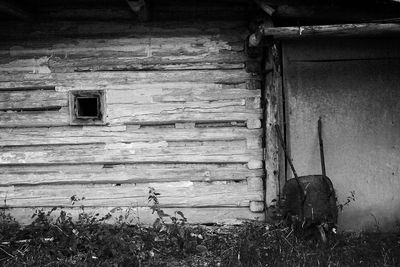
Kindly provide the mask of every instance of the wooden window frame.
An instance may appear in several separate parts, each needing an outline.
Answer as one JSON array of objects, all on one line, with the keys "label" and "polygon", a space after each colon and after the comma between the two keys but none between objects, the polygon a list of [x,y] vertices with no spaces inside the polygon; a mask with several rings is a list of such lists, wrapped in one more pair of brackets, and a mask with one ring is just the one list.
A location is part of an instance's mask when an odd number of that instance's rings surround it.
[{"label": "wooden window frame", "polygon": [[[69,91],[69,99],[70,121],[71,125],[106,125],[106,94],[104,90],[79,90],[75,91]],[[97,98],[97,116],[82,116],[78,114],[79,105],[78,100],[84,98]]]}]

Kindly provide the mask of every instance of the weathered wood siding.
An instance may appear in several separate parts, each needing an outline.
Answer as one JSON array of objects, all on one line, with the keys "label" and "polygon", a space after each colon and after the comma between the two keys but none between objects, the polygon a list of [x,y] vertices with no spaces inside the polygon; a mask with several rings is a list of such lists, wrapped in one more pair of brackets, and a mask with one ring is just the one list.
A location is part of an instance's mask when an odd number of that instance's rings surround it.
[{"label": "weathered wood siding", "polygon": [[[245,27],[237,23],[211,23],[182,25],[171,23],[154,23],[140,26],[123,22],[115,23],[89,23],[59,22],[49,24],[15,25],[16,30],[10,31],[3,27],[1,31],[0,58],[0,198],[22,218],[33,208],[59,206],[75,209],[69,198],[74,195],[85,198],[80,205],[105,212],[113,208],[133,206],[141,211],[142,222],[151,222],[154,218],[148,208],[148,188],[153,187],[161,193],[160,204],[167,208],[184,210],[191,222],[232,222],[245,218],[264,218],[259,204],[264,202],[263,181],[260,75],[245,71],[249,60],[244,51]],[[72,90],[106,90],[106,126],[70,126],[68,94]]]}]

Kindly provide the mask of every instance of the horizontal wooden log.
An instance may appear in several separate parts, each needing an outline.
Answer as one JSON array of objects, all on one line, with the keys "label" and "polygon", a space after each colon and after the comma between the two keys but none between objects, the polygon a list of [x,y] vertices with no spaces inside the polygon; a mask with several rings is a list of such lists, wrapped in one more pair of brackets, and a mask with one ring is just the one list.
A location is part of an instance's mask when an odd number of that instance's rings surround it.
[{"label": "horizontal wooden log", "polygon": [[225,38],[219,35],[199,35],[201,36],[171,37],[142,37],[138,36],[113,39],[70,39],[51,41],[17,41],[8,43],[4,42],[0,42],[0,55],[5,56],[10,56],[14,58],[29,58],[49,56],[64,58],[91,57],[134,57],[132,58],[169,57],[172,59],[179,59],[179,57],[189,57],[193,58],[207,55],[208,54],[217,54],[224,51],[243,51],[243,45],[236,45],[243,41],[240,39],[232,40],[232,37]]},{"label": "horizontal wooden log", "polygon": [[[170,215],[174,216],[176,211],[181,211],[187,218],[189,224],[240,224],[245,221],[252,220],[264,221],[264,213],[254,213],[250,211],[248,207],[226,207],[204,208],[180,208],[163,208],[164,212]],[[110,219],[105,221],[105,223],[115,223],[119,221],[120,215],[124,218],[128,215],[122,222],[135,224],[152,225],[158,216],[148,207],[125,206],[124,207],[97,207],[95,208],[85,207],[84,212],[92,216],[99,214],[97,218],[101,218],[109,213],[113,216]],[[32,216],[37,209],[33,208],[15,208],[5,210],[6,214],[9,214],[18,220],[18,222],[24,225],[28,225],[33,221]],[[64,211],[75,220],[78,220],[78,215],[83,212],[81,208],[76,207],[74,208],[64,208],[55,210],[51,213],[51,217],[55,220],[60,214],[60,210]],[[52,208],[43,208],[43,211],[48,212]]]},{"label": "horizontal wooden log", "polygon": [[243,69],[245,66],[243,53],[234,52],[226,54],[213,54],[185,56],[185,55],[165,57],[146,57],[142,58],[128,57],[102,57],[92,56],[75,58],[45,57],[26,59],[4,58],[0,64],[0,72],[9,73],[60,73],[98,71],[128,71],[181,70],[204,70],[219,69],[223,70],[236,69]]},{"label": "horizontal wooden log", "polygon": [[[261,109],[248,109],[243,105],[239,105],[229,106],[229,104],[220,104],[220,107],[215,107],[216,103],[212,104],[204,102],[202,106],[196,106],[195,104],[161,105],[155,105],[153,110],[152,105],[143,106],[144,110],[139,107],[130,105],[109,105],[107,112],[108,114],[107,123],[111,125],[131,124],[146,125],[152,125],[181,122],[197,122],[201,123],[216,122],[245,122],[249,120],[253,121],[261,118]],[[0,112],[0,128],[25,127],[39,127],[62,126],[69,125],[70,121],[69,111],[66,107],[59,110],[51,111],[24,111],[20,112],[14,111]]]},{"label": "horizontal wooden log", "polygon": [[167,182],[186,181],[198,182],[227,181],[231,180],[238,181],[242,181],[249,178],[262,177],[264,172],[260,169],[256,170],[249,170],[245,164],[160,164],[107,164],[109,165],[97,164],[56,165],[24,166],[0,166],[0,186],[23,185],[69,184],[111,184]]},{"label": "horizontal wooden log", "polygon": [[194,102],[172,103],[166,103],[143,105],[121,104],[108,104],[107,111],[108,116],[107,121],[112,124],[117,124],[132,123],[137,124],[146,123],[158,123],[171,121],[175,122],[186,121],[215,121],[217,117],[218,120],[231,121],[231,120],[246,121],[249,119],[257,119],[261,117],[261,109],[254,107],[249,108],[246,104],[246,100],[232,100],[228,101],[202,101]]},{"label": "horizontal wooden log", "polygon": [[188,142],[187,146],[183,145],[171,146],[165,141],[151,143],[145,142],[104,144],[100,143],[73,145],[4,147],[0,149],[0,165],[21,164],[56,164],[89,163],[123,163],[160,162],[175,163],[179,162],[206,163],[212,162],[219,163],[245,163],[252,160],[256,160],[260,158],[262,154],[262,149],[246,149],[246,141],[221,141],[193,143]]},{"label": "horizontal wooden log", "polygon": [[[201,85],[193,88],[186,84],[178,84],[170,86],[165,85],[166,88],[156,87],[150,91],[148,87],[152,87],[148,85],[144,88],[136,88],[116,90],[110,90],[107,94],[107,102],[111,104],[125,104],[171,103],[194,102],[198,102],[197,105],[202,101],[217,101],[238,99],[241,104],[245,103],[249,108],[249,104],[258,107],[258,102],[256,101],[260,96],[260,91],[256,90],[248,90],[236,88],[228,89],[228,88],[219,90],[214,86],[205,86],[204,90]],[[10,91],[0,92],[0,110],[10,109],[37,108],[51,106],[66,106],[67,98],[67,94],[59,92],[36,90],[31,90],[21,91]]]},{"label": "horizontal wooden log", "polygon": [[316,23],[317,22],[326,24],[329,23],[355,23],[365,21],[380,21],[397,17],[399,10],[399,5],[391,5],[388,3],[383,4],[379,3],[376,4],[372,1],[363,3],[363,7],[361,9],[359,5],[349,5],[345,2],[333,5],[320,2],[319,4],[309,5],[303,5],[297,2],[290,5],[286,5],[281,3],[279,7],[277,7],[273,18],[284,20],[296,20]]},{"label": "horizontal wooden log", "polygon": [[264,36],[272,36],[276,38],[297,38],[319,36],[333,36],[337,37],[348,36],[358,36],[381,35],[394,35],[398,36],[400,33],[400,23],[361,23],[359,24],[344,24],[322,25],[310,26],[288,27],[273,27],[267,26],[262,28],[262,32]]},{"label": "horizontal wooden log", "polygon": [[137,22],[125,21],[68,21],[62,21],[58,20],[50,22],[27,23],[15,22],[11,31],[9,24],[0,23],[0,37],[4,40],[13,40],[28,39],[32,40],[45,38],[50,39],[89,37],[93,38],[101,36],[103,38],[112,38],[131,35],[148,36],[191,36],[205,34],[225,34],[228,36],[240,36],[244,38],[248,33],[246,29],[247,25],[241,21],[206,21],[187,23],[180,21],[174,21],[150,22],[143,24],[138,24]]},{"label": "horizontal wooden log", "polygon": [[14,111],[0,111],[0,128],[17,127],[31,127],[54,126],[62,126],[69,125],[70,120],[69,116],[69,112],[67,108],[61,108],[60,110],[40,111],[20,111],[22,112]]},{"label": "horizontal wooden log", "polygon": [[263,212],[265,208],[265,205],[263,201],[251,201],[250,204],[250,210],[253,212]]},{"label": "horizontal wooden log", "polygon": [[[87,84],[85,87],[80,87],[82,88],[78,90],[93,90],[98,89],[100,90],[106,88],[106,90],[112,94],[111,91],[125,90],[126,91],[133,91],[138,90],[138,92],[143,93],[146,91],[150,91],[155,90],[155,94],[162,92],[167,94],[175,90],[180,90],[184,94],[188,94],[184,92],[190,90],[195,92],[199,91],[199,93],[203,90],[213,91],[235,89],[260,90],[260,86],[254,87],[253,85],[249,86],[248,81],[246,81],[235,83],[213,83],[206,80],[204,81],[193,81],[161,82],[151,82],[145,83],[140,82],[135,84],[133,87],[131,83],[125,84],[114,84],[114,86],[100,86]],[[57,87],[57,91],[64,92],[74,90],[74,88],[68,87]],[[30,87],[20,87],[19,91],[20,90]],[[2,89],[0,87],[0,92]]]},{"label": "horizontal wooden log", "polygon": [[25,73],[50,73],[52,72],[49,67],[49,57],[32,58],[24,59],[17,59],[3,55],[0,61],[0,72],[9,73],[16,73],[20,72]]},{"label": "horizontal wooden log", "polygon": [[16,87],[51,86],[55,86],[57,91],[85,88],[89,89],[100,88],[106,89],[111,88],[120,88],[120,86],[126,89],[132,88],[133,85],[146,84],[150,87],[149,83],[161,83],[196,82],[212,84],[242,84],[249,80],[260,80],[260,76],[247,73],[242,70],[197,70],[195,71],[160,71],[138,72],[99,72],[90,73],[86,72],[78,73],[34,74],[0,74],[0,89],[8,89]]},{"label": "horizontal wooden log", "polygon": [[[186,122],[241,121],[246,121],[250,119],[259,119],[261,114],[258,89],[253,92],[241,89],[249,79],[258,79],[259,77],[248,74],[241,70],[216,70],[214,71],[195,71],[121,72],[43,74],[18,74],[0,75],[0,79],[9,81],[0,82],[0,88],[7,91],[24,88],[43,87],[54,87],[61,92],[76,89],[102,89],[109,90],[111,104],[107,107],[108,123],[115,124],[130,123],[141,124]],[[66,125],[69,123],[69,114],[67,109],[62,108],[58,111],[34,112],[16,112],[0,113],[0,127],[14,127]],[[146,101],[161,102],[155,105],[135,105],[139,103],[146,103]],[[39,106],[47,106],[48,100],[44,102],[26,108],[35,108]],[[21,97],[24,93],[19,92],[12,95],[16,98]],[[34,92],[27,92],[33,100],[27,103],[33,103]],[[2,93],[4,98],[10,97],[11,92]],[[132,98],[131,104],[119,103]],[[227,90],[226,94],[222,91],[211,91],[216,89]],[[112,91],[116,90],[127,90],[119,93]],[[123,93],[127,93],[127,97],[123,97]],[[10,102],[5,105],[15,105]]]},{"label": "horizontal wooden log", "polygon": [[29,90],[27,91],[12,91],[0,92],[0,111],[9,110],[37,109],[44,109],[54,107],[68,107],[68,101],[67,94],[62,92],[58,92],[47,90]]},{"label": "horizontal wooden log", "polygon": [[[120,90],[109,90],[107,93],[107,104],[136,104],[163,103],[178,103],[187,102],[210,101],[229,101],[236,100],[246,101],[247,106],[252,103],[257,108],[258,104],[255,100],[260,98],[261,92],[258,90],[250,90],[235,88],[230,89],[228,88],[222,90],[205,88],[179,88],[181,86],[176,86],[177,88],[155,88],[151,90],[147,88],[133,88],[129,90],[124,89]],[[19,91],[8,91],[0,92],[0,110],[12,109],[35,108],[54,106],[58,106],[62,107],[67,106],[68,95],[64,92],[56,92],[48,90],[24,90]]]},{"label": "horizontal wooden log", "polygon": [[[109,105],[107,111],[108,115],[107,122],[112,125],[130,124],[151,125],[181,122],[224,122],[228,121],[243,122],[256,120],[261,118],[261,109],[249,109],[244,105],[234,105],[232,106],[228,103],[220,103],[219,107],[211,103],[205,102],[200,105],[196,105],[196,103],[188,104],[183,103],[179,104],[151,105],[136,106],[130,105]],[[60,110],[40,111],[24,111],[20,112],[14,111],[0,112],[0,128],[21,127],[37,127],[64,126],[69,125],[70,121],[69,112],[67,108],[61,108]]]},{"label": "horizontal wooden log", "polygon": [[227,88],[219,90],[215,88],[180,88],[179,84],[174,88],[155,88],[151,90],[147,88],[133,88],[129,90],[110,90],[107,94],[107,104],[135,104],[158,103],[177,103],[188,102],[211,101],[225,101],[240,100],[242,101],[258,99],[262,96],[260,90],[249,90],[237,88]]},{"label": "horizontal wooden log", "polygon": [[249,161],[247,165],[249,169],[253,170],[256,169],[262,169],[263,167],[263,161],[261,160],[251,160],[253,161]]},{"label": "horizontal wooden log", "polygon": [[243,53],[237,51],[243,51],[243,38],[239,35],[225,34],[227,35],[205,33],[201,34],[172,37],[168,35],[159,36],[155,35],[149,35],[150,30],[145,33],[135,33],[134,37],[125,37],[105,39],[103,35],[101,39],[61,39],[48,40],[26,41],[4,42],[0,43],[0,72],[32,72],[37,73],[109,70],[160,70],[183,69],[228,69],[243,68],[244,57]]},{"label": "horizontal wooden log", "polygon": [[[235,52],[227,55],[215,54],[217,55],[201,56],[191,58],[183,57],[177,57],[173,59],[167,57],[161,58],[148,58],[140,59],[128,57],[108,58],[89,58],[71,59],[53,58],[48,61],[48,70],[53,73],[91,71],[128,71],[179,70],[204,70],[219,69],[223,70],[234,69],[243,69],[245,66],[244,60],[242,55]],[[35,65],[17,69],[11,69],[6,65],[0,66],[0,71],[13,72],[26,72],[35,71]]]},{"label": "horizontal wooden log", "polygon": [[4,199],[6,207],[45,207],[54,206],[71,207],[75,205],[71,200],[72,195],[79,199],[86,198],[75,204],[79,206],[98,207],[127,206],[131,205],[141,207],[151,206],[152,204],[148,202],[149,187],[153,187],[160,193],[159,198],[161,206],[166,207],[249,207],[251,201],[263,201],[263,189],[248,191],[246,182],[218,182],[206,183],[185,181],[187,182],[156,183],[144,184],[121,184],[120,186],[110,185],[70,185],[22,186],[0,187],[0,198]]},{"label": "horizontal wooden log", "polygon": [[230,127],[181,129],[153,127],[148,127],[137,129],[129,125],[127,126],[105,127],[93,126],[73,127],[25,128],[5,129],[0,132],[0,147],[8,146],[51,145],[74,144],[84,144],[100,142],[101,143],[109,143],[148,142],[157,142],[164,141],[168,143],[199,141],[223,141],[246,140],[246,148],[257,148],[261,147],[261,129],[250,130],[243,127]]}]

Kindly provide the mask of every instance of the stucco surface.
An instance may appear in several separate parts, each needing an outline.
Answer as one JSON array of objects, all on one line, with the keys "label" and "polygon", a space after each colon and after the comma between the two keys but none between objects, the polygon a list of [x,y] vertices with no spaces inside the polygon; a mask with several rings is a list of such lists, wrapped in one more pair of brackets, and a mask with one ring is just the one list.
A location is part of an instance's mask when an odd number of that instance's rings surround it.
[{"label": "stucco surface", "polygon": [[351,191],[355,191],[355,201],[350,203],[339,215],[339,226],[345,230],[373,230],[377,228],[384,230],[391,230],[400,222],[400,57],[394,48],[400,45],[399,40],[369,40],[343,40],[293,41],[284,43],[284,86],[287,101],[288,139],[291,156],[299,175],[316,174],[321,173],[318,141],[317,124],[318,117],[322,116],[327,175],[331,178],[337,193],[339,203],[344,203]]}]

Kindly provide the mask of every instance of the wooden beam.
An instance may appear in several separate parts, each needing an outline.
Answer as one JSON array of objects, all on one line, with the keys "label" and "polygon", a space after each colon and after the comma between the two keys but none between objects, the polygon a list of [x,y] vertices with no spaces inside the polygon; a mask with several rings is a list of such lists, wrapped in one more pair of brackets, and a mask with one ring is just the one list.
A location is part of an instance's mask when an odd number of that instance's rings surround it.
[{"label": "wooden beam", "polygon": [[142,22],[148,21],[149,18],[148,5],[145,0],[126,0],[127,3],[133,12],[135,12],[138,16],[138,20]]},{"label": "wooden beam", "polygon": [[288,27],[271,27],[268,25],[262,25],[260,29],[263,36],[271,36],[279,39],[311,37],[318,36],[329,36],[333,37],[354,36],[363,36],[386,35],[400,35],[400,23],[361,23],[359,24],[344,24],[322,25],[310,26]]},{"label": "wooden beam", "polygon": [[9,1],[0,1],[0,12],[8,14],[16,18],[23,20],[30,20],[32,17],[32,15],[28,12],[22,9],[16,5]]},{"label": "wooden beam", "polygon": [[274,15],[275,9],[273,8],[269,5],[263,1],[259,0],[254,0],[259,7],[270,16]]},{"label": "wooden beam", "polygon": [[248,39],[249,45],[250,47],[254,47],[260,45],[262,41],[264,34],[263,35],[264,28],[269,27],[274,27],[273,24],[273,22],[271,18],[269,18],[269,19],[259,26],[255,33],[254,33],[249,36],[249,41]]},{"label": "wooden beam", "polygon": [[[188,219],[188,224],[239,224],[251,220],[264,221],[264,213],[255,213],[250,211],[249,207],[202,207],[196,208],[192,207],[188,208],[176,207],[174,208],[163,208],[164,212],[171,215],[174,215],[176,211],[181,211]],[[157,214],[153,213],[149,207],[137,207],[133,202],[131,206],[105,207],[84,207],[85,213],[92,215],[99,214],[98,218],[101,218],[108,214],[113,216],[103,222],[107,223],[114,223],[123,218],[123,222],[134,223],[142,225],[152,225],[157,218]],[[32,216],[35,212],[36,208],[16,208],[12,209],[7,209],[6,212],[11,214],[12,217],[17,219],[22,225],[28,225],[33,221]],[[77,206],[60,208],[52,212],[50,218],[55,221],[62,210],[66,212],[72,216],[73,220],[77,220],[82,210],[79,203]],[[49,208],[42,208],[46,213],[54,207]]]},{"label": "wooden beam", "polygon": [[296,0],[256,0],[261,2],[259,6],[264,5],[274,9],[273,16],[276,19],[296,22],[300,21],[300,23],[308,22],[331,23],[350,23],[363,22],[375,20],[380,20],[397,17],[399,13],[399,5],[393,2],[387,1],[390,3],[382,4],[377,4],[372,1],[367,1],[361,6],[344,1],[340,1],[334,4],[324,3],[323,1],[306,4]]},{"label": "wooden beam", "polygon": [[323,5],[314,5],[310,6],[306,5],[282,5],[276,8],[274,15],[274,17],[283,20],[299,20],[305,22],[319,22],[320,24],[325,23],[351,23],[371,21],[382,20],[390,18],[398,17],[399,10],[398,6],[387,6],[367,4],[361,8],[359,7],[339,5],[331,6],[333,5]]},{"label": "wooden beam", "polygon": [[267,103],[264,112],[265,122],[264,120],[265,138],[265,175],[265,204],[267,208],[267,216],[270,215],[268,208],[277,204],[283,185],[284,163],[283,155],[275,129],[275,125],[283,125],[283,115],[282,82],[282,76],[280,62],[280,51],[278,44],[274,44],[268,48],[268,55],[265,64],[265,68],[268,72],[265,77],[264,100]]}]

